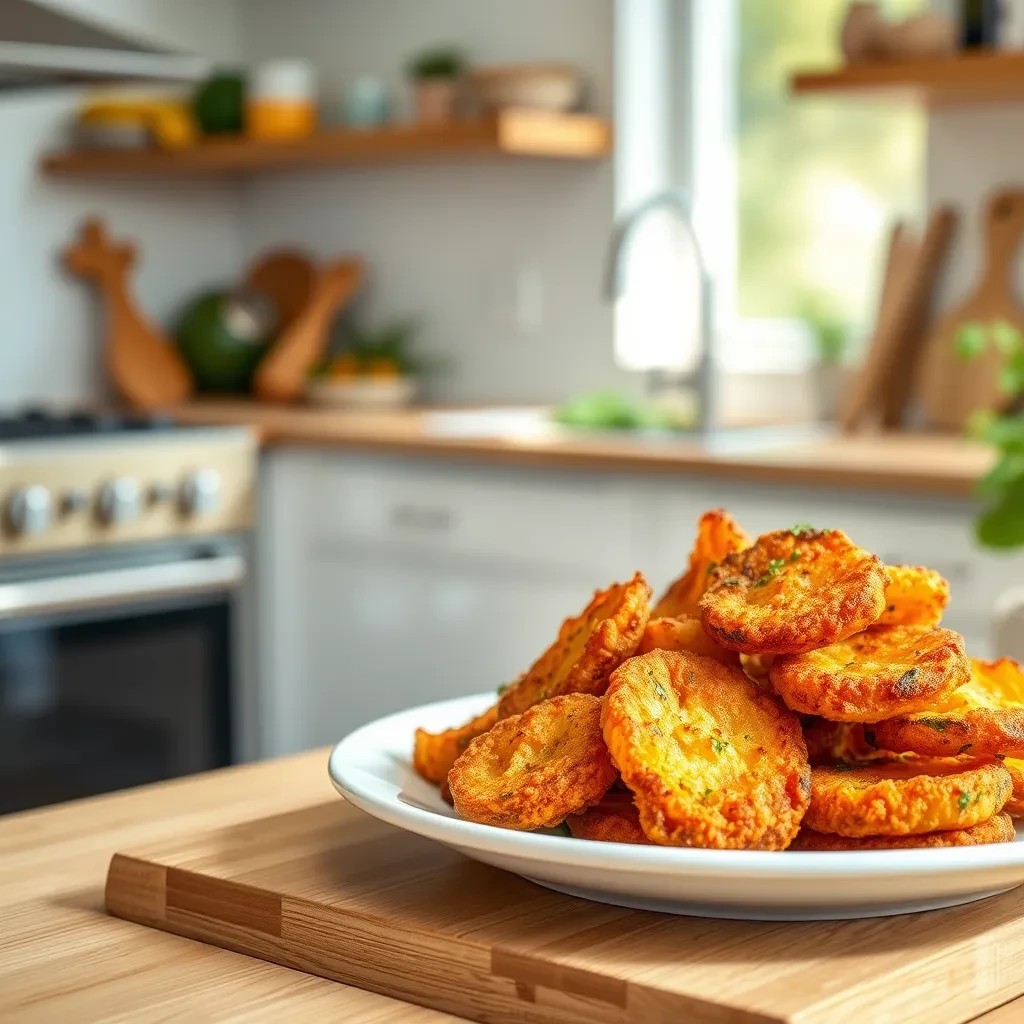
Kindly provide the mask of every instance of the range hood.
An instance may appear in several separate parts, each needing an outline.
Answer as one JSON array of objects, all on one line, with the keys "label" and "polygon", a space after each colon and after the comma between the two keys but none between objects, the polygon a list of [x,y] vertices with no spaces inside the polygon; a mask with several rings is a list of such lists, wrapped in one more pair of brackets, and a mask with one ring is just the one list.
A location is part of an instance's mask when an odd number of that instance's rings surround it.
[{"label": "range hood", "polygon": [[0,90],[19,89],[45,85],[134,81],[191,81],[201,78],[209,71],[210,62],[204,58],[172,52],[140,41],[106,25],[100,25],[85,12],[57,5],[51,0],[0,0]]}]

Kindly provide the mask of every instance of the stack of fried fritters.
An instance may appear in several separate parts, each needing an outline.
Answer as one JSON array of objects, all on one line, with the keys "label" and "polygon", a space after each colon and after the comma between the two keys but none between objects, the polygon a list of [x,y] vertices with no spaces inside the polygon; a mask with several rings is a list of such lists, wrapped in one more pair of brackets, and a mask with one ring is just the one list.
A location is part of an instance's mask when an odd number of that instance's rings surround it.
[{"label": "stack of fried fritters", "polygon": [[468,820],[521,831],[563,825],[578,839],[731,849],[845,850],[981,844],[1014,839],[1012,816],[1024,812],[1024,747],[1024,671],[1013,661],[982,662],[967,658],[962,636],[938,625],[950,594],[945,579],[925,567],[887,566],[840,532],[803,525],[763,535],[753,543],[724,511],[704,514],[687,570],[651,608],[651,590],[642,575],[599,592],[579,616],[565,620],[555,642],[488,710],[467,724],[438,734],[417,730],[413,764]]}]

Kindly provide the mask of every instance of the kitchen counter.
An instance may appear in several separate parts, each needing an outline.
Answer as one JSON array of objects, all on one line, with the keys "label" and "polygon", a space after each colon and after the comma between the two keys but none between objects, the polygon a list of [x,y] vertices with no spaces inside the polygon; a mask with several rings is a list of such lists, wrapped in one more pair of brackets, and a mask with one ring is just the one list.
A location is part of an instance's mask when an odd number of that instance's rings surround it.
[{"label": "kitchen counter", "polygon": [[775,442],[753,441],[745,446],[739,433],[718,451],[688,439],[648,439],[604,433],[575,433],[561,429],[481,434],[461,426],[453,429],[445,424],[445,411],[350,412],[295,406],[274,406],[242,401],[200,401],[172,411],[181,423],[215,425],[247,425],[256,429],[265,447],[280,444],[336,447],[347,450],[368,450],[497,463],[657,474],[696,474],[764,482],[959,497],[970,497],[974,483],[991,466],[994,457],[988,447],[956,437],[904,434],[787,438],[782,431]]},{"label": "kitchen counter", "polygon": [[[74,1022],[177,1020],[210,1022],[241,1021],[342,1020],[349,1024],[441,1024],[458,1018],[266,963],[239,954],[106,916],[103,911],[103,886],[111,853],[239,822],[314,806],[334,796],[325,772],[326,749],[282,759],[243,766],[0,819],[0,915],[4,922],[4,941],[0,961],[0,1019],[12,1022]],[[1024,1015],[1024,999],[1017,999],[976,1018],[983,1024],[1010,1024]]]},{"label": "kitchen counter", "polygon": [[106,916],[103,910],[103,888],[110,856],[118,850],[320,803],[334,795],[326,774],[326,749],[282,760],[228,769],[186,779],[0,818],[0,917],[5,923],[0,957],[0,1019],[7,1021],[233,1021],[343,1020],[350,1024],[440,1024],[456,1018]]}]

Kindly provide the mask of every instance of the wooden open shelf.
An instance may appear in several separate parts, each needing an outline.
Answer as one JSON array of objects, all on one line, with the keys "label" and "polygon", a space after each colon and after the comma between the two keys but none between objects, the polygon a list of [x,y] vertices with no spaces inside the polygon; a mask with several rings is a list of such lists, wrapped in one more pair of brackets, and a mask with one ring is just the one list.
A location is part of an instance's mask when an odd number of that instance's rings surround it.
[{"label": "wooden open shelf", "polygon": [[132,150],[72,150],[44,156],[41,166],[47,174],[69,176],[246,175],[278,170],[365,163],[391,163],[442,158],[454,159],[494,156],[582,160],[603,158],[611,152],[611,128],[607,121],[593,115],[559,114],[510,108],[484,120],[439,126],[399,125],[364,131],[347,129],[327,130],[305,139],[284,141],[259,141],[241,137],[207,140],[194,147],[181,150],[142,149]]},{"label": "wooden open shelf", "polygon": [[866,96],[896,93],[929,104],[949,104],[971,102],[1024,100],[1024,52],[994,51],[979,51],[942,57],[899,62],[882,61],[853,65],[829,71],[796,73],[791,79],[791,91],[797,95],[862,94]]}]

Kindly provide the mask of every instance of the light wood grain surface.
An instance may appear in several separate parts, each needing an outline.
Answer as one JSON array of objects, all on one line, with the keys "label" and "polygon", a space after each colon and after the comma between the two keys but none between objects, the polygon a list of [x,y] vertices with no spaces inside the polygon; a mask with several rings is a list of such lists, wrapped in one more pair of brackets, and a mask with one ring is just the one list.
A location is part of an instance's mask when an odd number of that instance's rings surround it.
[{"label": "light wood grain surface", "polygon": [[333,794],[326,777],[326,750],[289,759],[248,766],[0,819],[0,1020],[6,1022],[135,1022],[164,1021],[200,1022],[334,1020],[354,1024],[441,1024],[456,1018],[106,916],[103,909],[103,884],[114,851],[160,840],[184,840],[215,828],[320,804]]},{"label": "light wood grain surface", "polygon": [[958,908],[915,915],[841,922],[779,923],[716,921],[626,910],[563,896],[376,821],[338,799],[204,834],[187,835],[115,857],[106,896],[112,912],[292,967],[493,1024],[593,1024],[607,1022],[729,1021],[826,1024],[850,1020],[954,1024],[971,1020],[1024,992],[1024,892],[1019,891]]},{"label": "light wood grain surface", "polygon": [[636,437],[558,433],[540,436],[490,437],[443,436],[430,429],[429,413],[420,410],[386,413],[350,412],[295,406],[274,406],[241,401],[204,401],[172,410],[185,423],[248,425],[257,429],[265,445],[285,444],[335,447],[348,450],[381,451],[496,463],[574,468],[631,473],[711,476],[772,483],[959,497],[969,496],[977,479],[991,466],[994,457],[986,447],[957,437],[897,434],[837,437],[781,443],[776,447],[716,453],[691,440],[645,441]]}]

